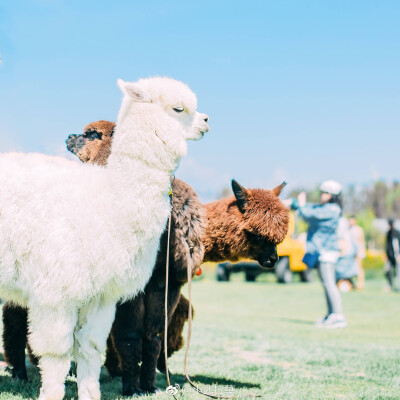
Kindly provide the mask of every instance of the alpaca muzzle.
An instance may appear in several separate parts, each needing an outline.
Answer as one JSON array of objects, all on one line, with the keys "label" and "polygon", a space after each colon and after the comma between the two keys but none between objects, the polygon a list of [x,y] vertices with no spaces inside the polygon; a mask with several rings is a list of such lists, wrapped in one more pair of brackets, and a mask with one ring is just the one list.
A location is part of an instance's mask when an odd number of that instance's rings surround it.
[{"label": "alpaca muzzle", "polygon": [[209,130],[209,126],[208,122],[210,117],[206,114],[201,113],[197,113],[195,121],[193,127],[193,132],[195,135],[195,137],[190,139],[192,139],[197,140],[202,138]]},{"label": "alpaca muzzle", "polygon": [[273,248],[268,248],[257,260],[262,268],[270,269],[274,267],[279,258],[277,251],[276,246],[271,247]]},{"label": "alpaca muzzle", "polygon": [[201,118],[201,123],[200,130],[203,135],[209,131],[209,123],[208,125],[209,118],[207,114],[201,114],[200,120]]},{"label": "alpaca muzzle", "polygon": [[74,154],[77,155],[80,151],[85,145],[87,140],[82,134],[73,134],[69,135],[65,143],[68,150]]}]

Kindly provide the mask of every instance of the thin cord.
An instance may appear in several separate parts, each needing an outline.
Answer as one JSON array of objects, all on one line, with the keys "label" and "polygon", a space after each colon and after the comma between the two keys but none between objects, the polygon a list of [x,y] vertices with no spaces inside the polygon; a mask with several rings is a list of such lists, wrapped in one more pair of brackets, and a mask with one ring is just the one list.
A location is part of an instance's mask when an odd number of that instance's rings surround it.
[{"label": "thin cord", "polygon": [[[164,310],[165,314],[164,335],[164,355],[165,359],[166,377],[167,382],[168,386],[167,390],[172,387],[169,374],[167,349],[168,347],[168,294],[169,272],[169,265],[170,243],[171,221],[171,214],[168,221],[167,249],[166,260],[166,273],[165,296],[165,305]],[[176,400],[177,400],[174,394],[170,393],[174,398]]]},{"label": "thin cord", "polygon": [[[186,379],[191,386],[196,390],[196,392],[213,399],[234,399],[238,396],[221,396],[209,394],[200,389],[191,379],[188,372],[187,363],[192,331],[192,301],[191,292],[192,272],[190,264],[189,262],[187,265],[188,291],[189,302],[188,317],[188,328],[184,361],[184,371]],[[165,297],[165,305],[164,310],[165,314],[164,335],[164,353],[166,373],[166,378],[168,386],[167,390],[172,387],[169,374],[168,361],[168,355],[167,351],[168,345],[168,295],[169,273],[170,242],[171,228],[171,214],[168,221],[167,249],[166,256],[166,274]],[[260,397],[262,396],[250,393],[247,396],[254,398]],[[169,394],[173,396],[175,400],[177,400],[174,394],[172,392],[167,394]]]}]

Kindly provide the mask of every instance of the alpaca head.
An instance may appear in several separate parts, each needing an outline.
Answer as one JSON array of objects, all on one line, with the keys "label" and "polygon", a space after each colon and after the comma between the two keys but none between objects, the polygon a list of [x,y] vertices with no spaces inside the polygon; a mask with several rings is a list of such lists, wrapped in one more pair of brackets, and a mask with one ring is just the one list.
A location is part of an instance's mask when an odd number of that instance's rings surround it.
[{"label": "alpaca head", "polygon": [[[172,125],[179,126],[182,135],[185,140],[198,140],[209,130],[208,121],[208,115],[197,112],[197,99],[195,95],[185,83],[169,78],[159,77],[142,79],[136,82],[125,82],[119,78],[118,85],[124,95],[124,105],[121,110],[117,123],[122,123],[128,112],[129,105],[136,103],[142,103],[157,107],[165,113]],[[164,136],[164,140],[168,139]]]},{"label": "alpaca head", "polygon": [[[197,104],[196,97],[186,85],[181,82],[166,78],[150,78],[132,82],[117,81],[123,94],[123,98],[114,133],[113,144],[108,163],[112,170],[124,171],[128,176],[133,163],[140,163],[145,168],[162,171],[171,174],[177,167],[181,159],[187,153],[187,140],[199,140],[208,130],[208,116],[196,111]],[[144,169],[136,166],[134,171],[144,171]]]},{"label": "alpaca head", "polygon": [[89,124],[84,129],[84,134],[73,134],[69,135],[66,141],[67,149],[78,157],[83,163],[93,163],[106,166],[108,157],[110,154],[113,135],[115,126],[114,122],[100,120]]},{"label": "alpaca head", "polygon": [[272,268],[278,260],[276,245],[283,241],[288,231],[289,219],[289,211],[283,204],[278,197],[286,184],[285,182],[271,190],[257,189],[246,189],[234,180],[232,180],[232,187],[236,200],[237,206],[242,215],[243,225],[243,229],[248,244],[247,249],[247,256],[258,261],[261,266],[265,268]]}]

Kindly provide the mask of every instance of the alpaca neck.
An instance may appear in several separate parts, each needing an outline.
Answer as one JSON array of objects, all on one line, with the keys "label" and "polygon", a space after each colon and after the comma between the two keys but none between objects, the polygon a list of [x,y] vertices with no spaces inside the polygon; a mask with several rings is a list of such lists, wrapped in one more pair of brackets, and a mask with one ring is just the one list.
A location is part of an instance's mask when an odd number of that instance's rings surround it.
[{"label": "alpaca neck", "polygon": [[[169,121],[164,111],[157,109],[157,105],[138,103],[122,106],[114,132],[114,136],[110,155],[108,159],[108,170],[118,196],[125,198],[129,197],[132,203],[135,197],[145,193],[155,200],[160,196],[167,198],[171,187],[170,178],[178,166],[181,157],[185,154],[187,145],[180,132],[174,132],[175,126]],[[167,143],[161,140],[155,133],[159,132],[163,133],[161,129],[167,129],[171,136],[178,138],[174,141]]]},{"label": "alpaca neck", "polygon": [[133,159],[127,156],[122,156],[117,162],[113,163],[111,169],[114,173],[114,170],[118,176],[120,181],[129,182],[133,183],[139,179],[149,184],[153,183],[162,182],[170,182],[170,177],[174,174],[175,169],[170,168],[160,169],[155,166],[148,163],[144,160],[140,159]]}]

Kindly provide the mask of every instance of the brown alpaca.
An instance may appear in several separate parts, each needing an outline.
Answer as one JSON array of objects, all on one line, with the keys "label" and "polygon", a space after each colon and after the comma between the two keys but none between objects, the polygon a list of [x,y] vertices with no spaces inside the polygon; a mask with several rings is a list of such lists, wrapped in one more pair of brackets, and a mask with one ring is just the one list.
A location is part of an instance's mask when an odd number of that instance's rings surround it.
[{"label": "brown alpaca", "polygon": [[[288,226],[288,210],[283,206],[278,197],[284,185],[279,186],[271,191],[258,189],[251,190],[243,188],[234,180],[232,186],[235,196],[205,205],[207,220],[207,227],[202,239],[206,251],[203,261],[222,261],[227,259],[234,260],[243,257],[255,259],[264,267],[272,267],[277,260],[276,245],[284,239]],[[106,365],[111,375],[123,375],[123,394],[138,393],[138,376],[140,370],[140,383],[143,389],[150,392],[155,391],[154,383],[156,362],[162,345],[159,337],[163,332],[163,293],[165,282],[164,272],[165,264],[165,234],[160,245],[159,259],[152,278],[143,295],[118,307],[116,317],[109,340]],[[170,302],[168,313],[169,321],[168,356],[183,346],[182,330],[187,317],[188,302],[180,293],[180,288],[187,278],[186,274],[187,254],[194,250],[187,248],[186,231],[176,234],[180,242],[172,242],[171,249],[176,254],[171,256],[171,266],[180,276],[171,279],[169,291]],[[107,154],[112,141],[112,133],[106,136],[109,140],[105,141],[96,131],[95,125],[89,124],[84,135],[87,149],[82,152],[82,147],[75,149],[69,142],[75,143],[82,138],[71,135],[67,142],[68,148],[83,158],[90,153],[89,160],[105,164],[104,157],[97,154]],[[173,214],[177,206],[183,208],[195,193],[189,193],[184,203],[178,205],[174,204],[176,185],[186,185],[177,179],[173,187]],[[164,370],[163,357],[159,358],[159,369]],[[177,253],[181,253],[181,259],[176,259]],[[102,150],[101,144],[108,148]],[[184,250],[175,251],[183,246]],[[141,370],[138,364],[142,360]],[[172,233],[177,229],[173,226]],[[113,130],[113,125],[108,126]]]},{"label": "brown alpaca", "polygon": [[81,161],[85,163],[89,163],[101,165],[106,165],[111,151],[111,147],[113,138],[113,134],[115,126],[115,122],[100,120],[100,121],[89,123],[84,129],[84,135],[77,135],[73,134],[69,136],[66,142],[68,149],[73,153],[78,156]]},{"label": "brown alpaca", "polygon": [[283,241],[287,233],[289,216],[288,210],[281,202],[278,197],[286,183],[271,190],[257,189],[245,189],[233,180],[232,182],[233,196],[204,205],[207,218],[207,226],[203,242],[205,249],[204,261],[219,261],[228,260],[235,261],[241,258],[250,257],[258,261],[260,265],[266,268],[272,267],[277,260],[276,245]]},{"label": "brown alpaca", "polygon": [[[278,258],[275,245],[283,241],[287,233],[289,217],[287,208],[280,202],[278,198],[285,184],[278,186],[271,191],[262,189],[246,189],[239,185],[236,181],[232,181],[233,196],[204,205],[207,219],[206,231],[203,240],[205,250],[203,263],[208,261],[219,262],[227,260],[236,261],[241,258],[249,258],[258,261],[261,266],[267,268],[273,267]],[[187,318],[187,299],[181,299],[182,304],[177,307],[171,318],[168,328],[168,357],[183,347],[183,340],[182,331]],[[158,361],[158,369],[162,372],[166,371],[164,357],[160,357]],[[164,339],[161,333],[162,355],[164,350]]]}]

